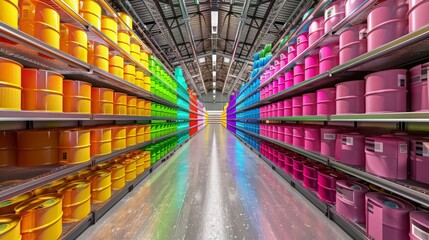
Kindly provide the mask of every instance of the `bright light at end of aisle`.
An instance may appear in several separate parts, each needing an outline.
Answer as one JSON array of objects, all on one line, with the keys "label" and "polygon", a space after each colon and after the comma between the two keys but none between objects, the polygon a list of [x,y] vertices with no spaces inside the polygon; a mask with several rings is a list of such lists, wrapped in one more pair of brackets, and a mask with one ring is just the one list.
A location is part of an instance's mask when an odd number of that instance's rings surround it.
[{"label": "bright light at end of aisle", "polygon": [[212,30],[212,34],[217,34],[218,32],[218,11],[211,11],[211,20]]},{"label": "bright light at end of aisle", "polygon": [[217,56],[218,55],[214,54],[212,56],[212,60],[213,66],[216,66]]}]

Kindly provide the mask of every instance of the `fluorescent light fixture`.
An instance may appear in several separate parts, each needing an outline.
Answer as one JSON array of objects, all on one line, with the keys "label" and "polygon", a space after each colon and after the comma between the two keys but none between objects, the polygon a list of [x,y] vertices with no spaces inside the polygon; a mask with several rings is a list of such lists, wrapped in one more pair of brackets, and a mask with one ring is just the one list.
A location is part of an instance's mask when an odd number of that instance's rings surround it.
[{"label": "fluorescent light fixture", "polygon": [[213,82],[213,86],[215,89],[216,85],[216,82]]},{"label": "fluorescent light fixture", "polygon": [[230,63],[231,59],[227,57],[224,57],[224,62],[226,63]]},{"label": "fluorescent light fixture", "polygon": [[206,57],[202,57],[200,58],[199,59],[199,63],[204,63],[206,61],[205,58]]},{"label": "fluorescent light fixture", "polygon": [[216,71],[213,71],[212,73],[213,77],[216,77],[216,73],[217,75]]},{"label": "fluorescent light fixture", "polygon": [[212,30],[212,34],[217,34],[218,32],[218,11],[211,11],[211,20]]},{"label": "fluorescent light fixture", "polygon": [[216,94],[216,89],[213,89],[213,94]]},{"label": "fluorescent light fixture", "polygon": [[216,97],[216,95],[213,95],[213,99],[217,98]]},{"label": "fluorescent light fixture", "polygon": [[215,54],[212,55],[212,60],[213,66],[215,66],[217,61],[217,55]]}]

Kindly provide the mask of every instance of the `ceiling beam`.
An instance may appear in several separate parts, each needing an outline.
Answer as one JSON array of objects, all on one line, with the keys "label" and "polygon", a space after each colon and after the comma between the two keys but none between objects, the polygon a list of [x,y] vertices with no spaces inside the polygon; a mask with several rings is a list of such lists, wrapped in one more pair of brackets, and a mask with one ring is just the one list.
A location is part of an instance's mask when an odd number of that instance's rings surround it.
[{"label": "ceiling beam", "polygon": [[243,27],[244,27],[248,12],[251,0],[245,0],[244,4],[240,18],[240,21],[237,30],[235,38],[235,40],[233,48],[233,52],[231,56],[231,59],[230,64],[227,71],[227,75],[224,82],[225,82],[222,91],[222,95],[225,91],[225,88],[226,84],[225,84],[227,80],[230,73],[231,68],[234,61],[237,50],[239,44],[242,31]]},{"label": "ceiling beam", "polygon": [[187,11],[186,4],[184,0],[179,0],[180,8],[182,12],[182,14],[188,34],[192,50],[195,60],[195,64],[196,62],[198,72],[201,78],[201,81],[203,84],[205,94],[207,94],[207,90],[205,86],[204,80],[202,75],[198,60],[198,58],[195,45],[194,38],[191,25],[190,24],[190,19]]}]

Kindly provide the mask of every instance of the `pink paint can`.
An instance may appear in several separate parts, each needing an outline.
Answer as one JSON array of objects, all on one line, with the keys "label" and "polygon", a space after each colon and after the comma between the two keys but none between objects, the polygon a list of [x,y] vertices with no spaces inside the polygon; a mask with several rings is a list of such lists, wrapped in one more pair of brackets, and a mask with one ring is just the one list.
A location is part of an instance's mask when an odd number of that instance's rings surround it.
[{"label": "pink paint can", "polygon": [[304,161],[300,159],[294,159],[293,164],[293,175],[294,179],[301,181],[303,181],[303,171]]},{"label": "pink paint can", "polygon": [[304,61],[305,67],[305,80],[307,80],[318,75],[319,73],[319,56],[318,54],[315,54],[307,56]]},{"label": "pink paint can", "polygon": [[278,57],[279,58],[275,58],[274,63],[274,73],[277,73],[280,69],[281,67],[280,62],[280,58]]},{"label": "pink paint can", "polygon": [[415,240],[428,239],[429,237],[429,212],[419,211],[414,211],[410,213],[410,231],[409,235],[411,240]]},{"label": "pink paint can", "polygon": [[416,66],[410,69],[411,82],[410,93],[411,107],[411,111],[429,111],[429,102],[427,80],[428,76],[429,62],[421,65]]},{"label": "pink paint can", "polygon": [[291,175],[292,175],[294,171],[293,168],[293,157],[290,155],[286,155],[285,158],[285,169],[284,167],[285,172]]},{"label": "pink paint can", "polygon": [[406,99],[407,91],[407,70],[403,69],[394,69],[374,73],[366,76],[365,79],[366,90],[365,91],[365,107],[366,113],[398,112],[405,112],[407,109],[407,97]]},{"label": "pink paint can", "polygon": [[296,41],[294,42],[289,44],[288,49],[288,62],[292,62],[295,58],[297,56],[296,47]]},{"label": "pink paint can", "polygon": [[327,33],[345,17],[345,2],[342,0],[337,0],[339,1],[335,1],[326,8],[324,14],[324,21],[325,19],[324,26],[324,33]]},{"label": "pink paint can", "polygon": [[365,80],[356,80],[354,81],[350,81],[341,83],[336,85],[336,114],[352,114],[365,113]]},{"label": "pink paint can", "polygon": [[365,1],[366,0],[346,0],[345,3],[345,16],[346,16],[350,15],[353,11],[359,8]]},{"label": "pink paint can", "polygon": [[309,29],[308,42],[309,46],[310,46],[323,36],[324,32],[324,18],[323,16],[313,20],[310,24]]},{"label": "pink paint can", "polygon": [[292,104],[292,100],[290,99],[285,99],[284,102],[284,116],[287,117],[288,117],[293,115],[292,106],[293,108]]},{"label": "pink paint can", "polygon": [[357,182],[349,180],[338,180],[336,183],[337,187],[336,198],[336,209],[337,213],[349,220],[360,224],[364,224],[366,219],[365,216],[365,195],[370,189],[366,186]]},{"label": "pink paint can", "polygon": [[320,150],[321,148],[320,154],[329,157],[335,157],[336,143],[336,139],[337,133],[341,130],[338,128],[321,128],[321,145]]},{"label": "pink paint can", "polygon": [[293,82],[294,78],[293,70],[292,69],[288,71],[287,71],[284,76],[285,76],[285,89],[287,89],[293,86]]},{"label": "pink paint can", "polygon": [[304,131],[304,149],[315,152],[320,152],[321,139],[320,132],[320,128],[318,127],[306,127]]},{"label": "pink paint can", "polygon": [[342,174],[338,172],[334,171],[326,170],[324,171],[319,171],[318,174],[318,195],[321,200],[330,203],[335,204],[336,200],[336,184],[337,180],[345,179],[346,177]]},{"label": "pink paint can", "polygon": [[303,108],[302,106],[303,112],[302,116],[312,116],[316,115],[317,111],[317,100],[316,93],[306,93],[308,94],[303,94],[302,98],[303,104]]},{"label": "pink paint can", "polygon": [[398,240],[409,239],[409,213],[415,210],[415,207],[411,204],[401,199],[379,192],[370,192],[365,195],[366,207],[366,223],[367,235],[370,239],[379,240],[387,239],[392,240]]},{"label": "pink paint can", "polygon": [[407,179],[408,155],[408,145],[406,140],[404,140],[392,137],[369,137],[365,139],[366,168],[366,171],[375,175],[391,179]]},{"label": "pink paint can", "polygon": [[409,31],[412,32],[417,30],[429,24],[429,14],[428,16],[429,8],[429,0],[408,0],[409,6],[408,18],[409,24]]},{"label": "pink paint can", "polygon": [[287,51],[285,51],[281,53],[280,56],[280,67],[281,69],[288,64],[288,55]]},{"label": "pink paint can", "polygon": [[366,27],[366,24],[361,24],[359,25],[351,26],[345,30],[340,34],[339,43],[339,64],[343,64],[350,60],[355,58],[366,53],[367,51]]},{"label": "pink paint can", "polygon": [[304,132],[303,127],[298,127],[294,126],[293,129],[293,143],[292,141],[293,146],[298,147],[304,148]]},{"label": "pink paint can", "polygon": [[284,127],[285,141],[285,143],[292,145],[293,145],[293,126],[289,125],[288,125]]},{"label": "pink paint can", "polygon": [[361,166],[361,167],[365,166],[365,136],[355,133],[346,133],[344,134],[337,134],[336,144],[335,157],[336,160],[344,164],[355,166]]},{"label": "pink paint can", "polygon": [[293,85],[296,85],[304,81],[305,81],[305,65],[303,64],[298,64],[294,66],[293,70],[294,76],[293,81]]},{"label": "pink paint can", "polygon": [[278,78],[278,92],[281,92],[285,90],[286,88],[285,82],[285,78],[284,75],[280,75]]},{"label": "pink paint can", "polygon": [[300,33],[299,34],[297,37],[297,53],[295,54],[299,55],[308,48],[308,32],[305,31]]},{"label": "pink paint can", "polygon": [[274,95],[278,93],[278,79],[274,79],[272,83],[273,87],[273,95]]},{"label": "pink paint can", "polygon": [[284,117],[284,102],[282,101],[280,101],[276,103],[277,105],[277,117]]},{"label": "pink paint can", "polygon": [[319,53],[319,72],[322,73],[329,71],[333,68],[339,65],[339,44],[338,42],[336,43],[332,43],[324,46],[320,48]]},{"label": "pink paint can", "polygon": [[416,181],[422,182],[428,184],[429,184],[429,173],[428,175],[429,167],[429,139],[424,140],[423,139],[419,140],[411,140],[410,166],[411,170],[410,178]]},{"label": "pink paint can", "polygon": [[408,5],[407,0],[386,0],[376,5],[370,12],[367,17],[368,27],[367,42],[368,40],[368,51],[371,51],[381,46],[407,34],[408,32],[408,17],[407,19]]},{"label": "pink paint can", "polygon": [[302,116],[302,96],[292,97],[292,116]]},{"label": "pink paint can", "polygon": [[285,132],[284,134],[285,129],[284,125],[279,125],[278,128],[278,141],[283,142],[284,142],[285,138]]},{"label": "pink paint can", "polygon": [[336,95],[336,89],[334,88],[325,88],[317,91],[317,115],[334,115],[336,112],[336,105],[335,101]]}]

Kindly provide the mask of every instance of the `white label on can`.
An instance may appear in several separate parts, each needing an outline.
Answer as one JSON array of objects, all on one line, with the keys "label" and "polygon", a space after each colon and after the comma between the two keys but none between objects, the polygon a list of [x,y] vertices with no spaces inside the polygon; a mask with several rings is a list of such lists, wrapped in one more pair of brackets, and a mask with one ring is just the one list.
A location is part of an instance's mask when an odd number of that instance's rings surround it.
[{"label": "white label on can", "polygon": [[334,134],[329,133],[325,133],[324,135],[324,139],[327,140],[335,140],[336,139],[336,135]]},{"label": "white label on can", "polygon": [[400,153],[407,153],[408,151],[408,145],[406,144],[401,144],[399,145],[400,149]]},{"label": "white label on can", "polygon": [[420,81],[427,81],[427,77],[428,67],[426,68],[422,68],[421,71]]},{"label": "white label on can", "polygon": [[420,240],[428,240],[429,238],[429,233],[428,233],[416,226],[417,225],[412,224],[412,235],[416,238]]},{"label": "white label on can", "polygon": [[335,6],[333,6],[325,10],[325,20],[329,19],[330,18],[334,15],[335,15]]},{"label": "white label on can", "polygon": [[382,153],[383,151],[384,146],[382,142],[374,142],[374,152],[377,152]]},{"label": "white label on can", "polygon": [[423,143],[422,144],[423,152],[423,156],[428,157],[429,157],[429,142],[425,142]]},{"label": "white label on can", "polygon": [[353,137],[346,137],[346,145],[349,146],[353,146]]},{"label": "white label on can", "polygon": [[401,87],[406,87],[406,75],[399,74],[398,77],[398,86]]}]

